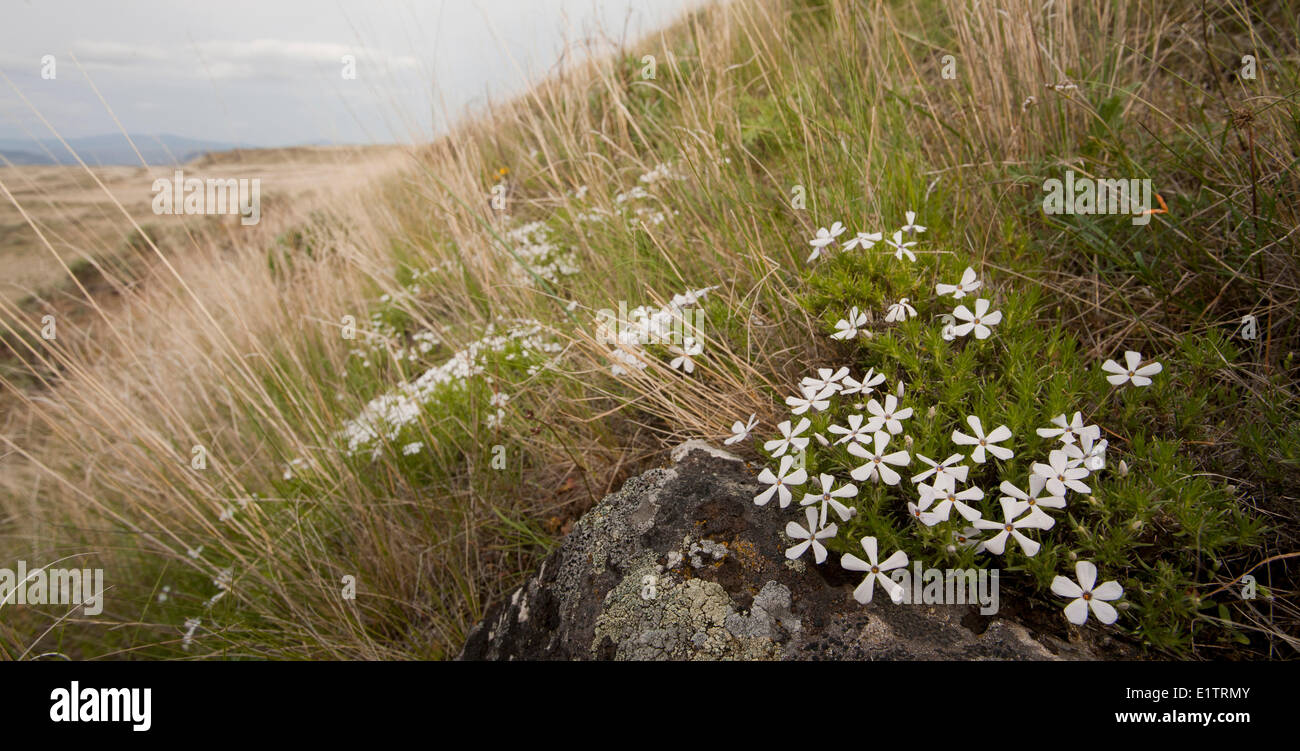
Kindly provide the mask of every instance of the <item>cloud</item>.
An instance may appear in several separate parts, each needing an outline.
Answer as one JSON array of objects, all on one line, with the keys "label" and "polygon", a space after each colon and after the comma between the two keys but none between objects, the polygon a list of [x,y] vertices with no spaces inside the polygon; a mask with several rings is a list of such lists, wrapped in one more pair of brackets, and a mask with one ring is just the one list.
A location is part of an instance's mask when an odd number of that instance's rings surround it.
[{"label": "cloud", "polygon": [[86,70],[108,70],[159,78],[238,80],[300,78],[320,70],[339,71],[344,55],[354,55],[358,69],[364,75],[397,75],[419,71],[420,59],[409,55],[393,55],[376,48],[329,42],[307,42],[268,38],[241,41],[222,40],[202,41],[190,46],[172,49],[96,40],[82,40],[72,44],[72,52]]},{"label": "cloud", "polygon": [[89,41],[81,40],[72,44],[72,52],[85,67],[128,67],[140,65],[154,65],[167,62],[171,56],[167,51],[160,48],[107,41]]},{"label": "cloud", "polygon": [[416,57],[391,55],[381,50],[354,45],[322,42],[299,42],[276,39],[257,39],[246,41],[207,41],[196,45],[209,75],[221,79],[281,77],[295,75],[306,69],[314,70],[320,68],[339,69],[344,55],[353,55],[359,67],[369,68],[378,73],[401,73],[417,70],[420,62]]}]

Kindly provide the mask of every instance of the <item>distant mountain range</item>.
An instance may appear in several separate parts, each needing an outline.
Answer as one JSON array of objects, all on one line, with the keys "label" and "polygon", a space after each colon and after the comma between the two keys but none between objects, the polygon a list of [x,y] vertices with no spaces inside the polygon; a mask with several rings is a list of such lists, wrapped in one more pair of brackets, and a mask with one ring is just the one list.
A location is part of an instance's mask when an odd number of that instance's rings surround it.
[{"label": "distant mountain range", "polygon": [[[168,134],[130,134],[131,139],[149,166],[179,165],[208,152],[255,148],[247,144],[194,139]],[[118,133],[65,139],[67,143],[88,166],[126,165],[139,166],[141,161],[124,135]],[[76,165],[77,161],[57,139],[43,139],[35,142],[29,139],[0,138],[0,168],[6,164],[5,160],[15,165]]]}]

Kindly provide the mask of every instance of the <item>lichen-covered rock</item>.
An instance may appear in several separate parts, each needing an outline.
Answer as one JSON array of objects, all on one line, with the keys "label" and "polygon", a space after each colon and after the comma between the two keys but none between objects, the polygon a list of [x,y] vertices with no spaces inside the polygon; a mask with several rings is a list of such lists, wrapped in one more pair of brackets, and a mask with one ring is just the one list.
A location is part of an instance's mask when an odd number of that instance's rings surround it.
[{"label": "lichen-covered rock", "polygon": [[978,615],[977,606],[893,604],[883,595],[864,607],[851,597],[854,580],[842,574],[834,558],[821,567],[786,559],[783,527],[793,514],[756,506],[751,500],[760,487],[742,460],[699,441],[690,441],[673,452],[674,465],[634,477],[581,518],[558,550],[545,560],[537,573],[507,600],[494,606],[469,636],[459,659],[803,660],[826,659],[877,660],[1092,659],[1087,648],[1045,636],[1034,637],[1026,628],[1004,618]]}]

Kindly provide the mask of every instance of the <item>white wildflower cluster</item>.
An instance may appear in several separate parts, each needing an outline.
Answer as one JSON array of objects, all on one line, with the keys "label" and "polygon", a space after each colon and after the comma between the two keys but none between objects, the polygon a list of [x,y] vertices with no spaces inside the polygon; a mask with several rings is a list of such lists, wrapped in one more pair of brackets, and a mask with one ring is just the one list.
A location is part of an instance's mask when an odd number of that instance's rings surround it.
[{"label": "white wildflower cluster", "polygon": [[488,428],[493,429],[499,428],[504,422],[506,414],[504,409],[509,400],[509,395],[496,391],[489,400],[489,405],[495,410],[486,418],[485,423]]},{"label": "white wildflower cluster", "polygon": [[[355,330],[365,341],[365,346],[351,349],[348,356],[361,360],[362,367],[371,368],[376,360],[383,361],[388,358],[397,363],[418,363],[432,353],[443,342],[437,332],[429,330],[418,331],[410,336],[409,345],[392,346],[397,343],[406,341],[406,335],[386,321],[383,310],[375,310],[369,317],[369,327]],[[421,288],[418,281],[432,275],[445,267],[455,268],[451,261],[445,261],[425,271],[415,271],[412,275],[412,286],[397,293],[400,298],[419,294]],[[393,295],[386,293],[377,298],[380,303],[389,304],[394,301]]]},{"label": "white wildflower cluster", "polygon": [[[847,473],[852,480],[896,487],[903,484],[899,470],[916,460],[927,468],[910,478],[917,497],[906,504],[909,515],[925,526],[956,523],[949,535],[954,547],[974,548],[976,553],[1003,555],[1011,542],[1027,556],[1035,556],[1041,547],[1027,532],[1052,529],[1056,521],[1048,512],[1065,509],[1067,492],[1092,493],[1083,480],[1103,467],[1106,445],[1097,426],[1084,426],[1079,412],[1071,419],[1062,414],[1051,421],[1054,427],[1038,429],[1041,436],[1061,438],[1061,448],[1050,451],[1046,463],[1034,463],[1025,490],[1008,481],[1001,482],[998,518],[987,518],[980,502],[989,497],[981,487],[966,484],[971,465],[987,464],[990,457],[1005,461],[1015,454],[1006,444],[1014,437],[1005,424],[988,431],[979,417],[971,414],[965,421],[971,432],[954,430],[950,438],[959,451],[940,461],[896,447],[914,408],[901,406],[894,393],[882,393],[868,399],[864,413],[848,414],[844,424],[831,424],[826,431],[838,437],[833,443],[810,430],[813,422],[807,417],[779,423],[780,436],[765,443],[764,448],[778,464],[775,470],[765,466],[757,479],[767,487],[753,498],[760,507],[776,499],[781,509],[789,506],[800,489],[807,523],[790,522],[785,531],[797,543],[786,551],[792,560],[811,550],[817,564],[828,557],[824,541],[837,537],[838,527],[832,516],[845,523],[858,512],[849,504],[858,494],[858,485],[821,472],[814,487],[804,488],[810,477],[799,459],[815,438],[819,444],[841,446],[860,463]],[[870,371],[860,382],[852,377],[848,368],[822,369],[803,379],[800,395],[786,398],[794,416],[825,411],[846,394],[862,398],[883,382],[885,377]],[[848,570],[869,572],[854,594],[860,602],[869,603],[877,582],[898,602],[903,592],[884,573],[907,564],[907,556],[900,551],[879,562],[874,536],[859,541],[868,560],[845,554],[840,564]],[[733,425],[733,438],[738,442],[754,428],[753,416],[749,422]],[[1094,597],[1113,600],[1123,591],[1107,584]],[[1108,607],[1092,610],[1103,623],[1113,623],[1114,610]],[[1066,612],[1072,621],[1089,611],[1072,603]],[[1092,601],[1090,579],[1074,597]],[[1072,587],[1054,584],[1053,591],[1064,594],[1076,592]],[[901,444],[912,444],[904,434]]]},{"label": "white wildflower cluster", "polygon": [[669,181],[680,181],[685,179],[684,177],[675,173],[670,163],[662,163],[653,167],[647,172],[639,177],[639,183],[648,185],[652,185],[660,182]]},{"label": "white wildflower cluster", "polygon": [[542,337],[542,325],[527,319],[490,324],[482,337],[456,352],[442,363],[430,368],[411,381],[398,384],[393,390],[372,400],[355,419],[347,421],[339,436],[346,444],[346,451],[352,456],[369,447],[376,456],[380,450],[380,441],[395,441],[404,428],[416,420],[423,408],[435,401],[443,387],[464,387],[468,381],[484,373],[487,354],[503,352],[512,344],[517,345],[519,357],[544,357],[560,352],[561,346]]},{"label": "white wildflower cluster", "polygon": [[[916,256],[912,249],[917,243],[915,236],[926,231],[926,227],[915,224],[915,211],[907,211],[905,224],[888,238],[881,232],[858,232],[851,238],[841,244],[841,251],[851,251],[856,249],[869,250],[883,241],[893,252],[896,258],[900,260],[906,258],[910,261],[916,261]],[[828,228],[824,227],[818,229],[809,244],[814,249],[806,261],[810,263],[829,253],[832,246],[846,230],[844,225],[837,221]]]},{"label": "white wildflower cluster", "polygon": [[[810,479],[803,460],[813,439],[822,447],[843,447],[848,457],[837,455],[831,462],[849,468],[849,479],[892,487],[903,485],[900,470],[916,461],[927,468],[910,478],[913,487],[906,505],[909,516],[925,527],[948,525],[946,550],[973,549],[976,554],[1003,555],[1012,543],[1031,558],[1041,547],[1031,534],[1052,529],[1057,521],[1051,514],[1065,509],[1068,493],[1092,494],[1085,480],[1105,467],[1106,443],[1098,426],[1086,424],[1080,412],[1051,418],[1051,427],[1037,429],[1039,436],[1060,441],[1043,462],[1033,463],[1023,489],[1004,478],[1000,484],[996,517],[986,518],[986,504],[993,496],[967,480],[972,466],[987,465],[991,458],[1004,462],[1015,456],[1012,431],[1004,424],[989,429],[978,414],[964,418],[969,431],[953,430],[950,439],[957,450],[942,461],[909,452],[914,440],[903,434],[914,410],[899,403],[905,389],[900,382],[894,392],[872,393],[886,378],[872,370],[857,381],[847,368],[821,368],[800,382],[800,393],[785,399],[793,417],[776,425],[780,435],[762,446],[777,466],[763,468],[757,479],[766,487],[752,499],[763,507],[775,499],[779,508],[786,508],[801,490],[804,524],[792,520],[784,531],[796,543],[786,551],[791,560],[810,552],[818,565],[827,559],[826,543],[840,531],[832,516],[845,523],[858,512],[852,505],[859,486],[829,473],[820,473],[815,486],[804,487]],[[1106,625],[1115,622],[1118,612],[1107,603],[1123,596],[1123,588],[1113,580],[1095,588],[1097,569],[1091,562],[1078,561],[1075,582],[1058,575],[1051,591],[1072,599],[1064,613],[1071,623],[1084,624],[1090,612]],[[846,553],[841,559],[843,569],[868,573],[853,595],[861,603],[870,603],[876,582],[898,603],[905,592],[886,573],[908,563],[902,550],[880,561],[874,536],[859,540],[867,560]],[[990,300],[978,299],[972,310],[960,305],[953,313],[952,338],[974,333],[978,340],[989,337],[1002,314],[989,312]],[[1159,362],[1144,365],[1140,353],[1128,352],[1123,366],[1110,359],[1102,366],[1112,384],[1148,385],[1161,368]],[[813,418],[847,396],[850,409],[844,423],[827,426],[835,441],[813,430]],[[957,285],[937,284],[937,293],[961,298],[981,287],[973,270],[968,268]],[[851,339],[868,322],[856,308],[838,324],[832,338]],[[812,261],[843,229],[838,223],[819,232]],[[753,415],[748,422],[735,422],[728,444],[744,440],[757,424]],[[887,322],[914,316],[915,312],[904,298],[886,316]],[[924,232],[908,211],[907,226],[895,234]],[[878,240],[879,235],[853,241],[860,245]],[[926,415],[933,420],[936,411],[931,406]]]},{"label": "white wildflower cluster", "polygon": [[432,331],[425,330],[417,332],[411,336],[411,347],[398,347],[393,354],[393,358],[398,361],[405,360],[409,362],[416,362],[423,356],[428,354],[441,343],[441,339]]},{"label": "white wildflower cluster", "polygon": [[621,375],[646,368],[652,356],[646,349],[646,344],[665,343],[671,356],[670,367],[691,373],[695,371],[695,359],[703,353],[703,345],[697,340],[699,316],[691,314],[698,311],[693,307],[717,286],[712,286],[674,295],[667,305],[661,307],[641,306],[626,311],[624,315],[598,315],[595,326],[597,339],[607,347],[612,361],[610,374]]},{"label": "white wildflower cluster", "polygon": [[[950,315],[943,316],[950,322],[942,329],[943,339],[950,340],[973,333],[977,339],[986,339],[992,334],[992,328],[1002,320],[1001,311],[990,311],[991,300],[980,298],[973,303],[974,311],[960,303]],[[858,233],[840,246],[844,252],[858,249],[869,250],[883,240],[898,260],[916,261],[912,248],[918,244],[913,238],[928,229],[924,226],[917,224],[915,211],[906,211],[904,225],[889,238],[885,238],[883,233]],[[846,341],[861,337],[870,338],[874,336],[869,328],[872,320],[871,314],[853,305],[844,317],[835,323],[832,338]],[[819,228],[815,237],[808,242],[813,248],[809,263],[829,252],[829,248],[845,230],[841,222],[834,222],[830,228]],[[936,292],[940,295],[951,295],[958,300],[982,286],[973,269],[968,267],[957,284],[936,284]],[[883,317],[884,323],[899,323],[917,317],[917,312],[909,298],[901,298],[887,307]]]},{"label": "white wildflower cluster", "polygon": [[[680,181],[686,179],[674,171],[670,163],[663,163],[655,166],[638,178],[638,184],[615,195],[613,201],[614,207],[612,211],[597,207],[591,207],[575,215],[575,221],[582,223],[603,222],[616,216],[624,220],[631,229],[642,225],[655,226],[678,214],[678,211],[666,209],[656,196],[644,186],[653,186],[670,181]],[[585,185],[581,196],[575,193],[573,197],[581,199],[586,194]]]},{"label": "white wildflower cluster", "polygon": [[562,248],[551,241],[549,227],[541,221],[534,221],[515,228],[505,234],[512,247],[514,264],[511,268],[510,277],[512,283],[520,285],[531,285],[535,283],[534,275],[554,284],[558,283],[563,276],[575,275],[581,271],[572,249]]}]

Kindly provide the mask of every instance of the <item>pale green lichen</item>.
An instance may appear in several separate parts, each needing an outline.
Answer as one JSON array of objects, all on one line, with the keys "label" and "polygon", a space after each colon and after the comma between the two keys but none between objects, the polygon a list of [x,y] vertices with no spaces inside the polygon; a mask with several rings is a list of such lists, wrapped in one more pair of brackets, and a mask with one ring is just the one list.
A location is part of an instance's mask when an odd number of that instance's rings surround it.
[{"label": "pale green lichen", "polygon": [[[717,583],[694,578],[684,581],[658,565],[654,554],[648,553],[631,561],[625,577],[606,596],[604,609],[597,618],[591,652],[594,657],[607,637],[615,646],[617,659],[642,660],[738,659],[747,660],[771,660],[780,657],[781,646],[773,637],[778,633],[771,625],[774,617],[758,608],[759,615],[739,613],[731,596]],[[787,615],[789,592],[785,591]]]}]

